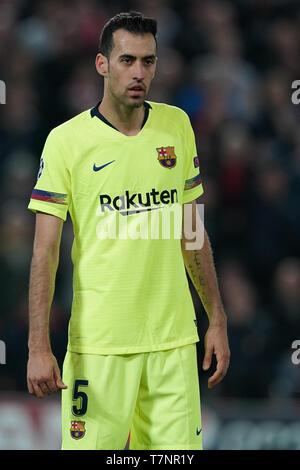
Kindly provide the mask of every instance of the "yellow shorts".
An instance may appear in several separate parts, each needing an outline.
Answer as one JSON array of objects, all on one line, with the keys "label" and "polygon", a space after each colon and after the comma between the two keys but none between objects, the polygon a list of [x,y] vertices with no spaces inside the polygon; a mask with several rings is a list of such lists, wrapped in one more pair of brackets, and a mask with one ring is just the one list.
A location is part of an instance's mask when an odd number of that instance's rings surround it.
[{"label": "yellow shorts", "polygon": [[63,367],[63,381],[69,387],[62,391],[62,450],[76,449],[81,450],[124,450],[130,432],[130,449],[138,450],[153,449],[202,450],[202,433],[199,384],[197,362],[196,343],[168,350],[124,355],[98,355],[67,352]]}]

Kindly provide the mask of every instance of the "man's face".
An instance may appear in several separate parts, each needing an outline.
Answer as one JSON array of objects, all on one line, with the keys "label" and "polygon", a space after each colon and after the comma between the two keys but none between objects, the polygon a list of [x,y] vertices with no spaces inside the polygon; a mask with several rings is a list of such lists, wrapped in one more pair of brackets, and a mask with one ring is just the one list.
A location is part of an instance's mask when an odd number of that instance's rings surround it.
[{"label": "man's face", "polygon": [[153,78],[155,73],[156,63],[156,43],[152,34],[148,33],[137,35],[131,33],[123,29],[119,29],[113,33],[113,37],[114,47],[111,53],[108,61],[104,58],[100,73],[107,79],[107,85],[109,93],[118,101],[123,104],[132,107],[138,107],[142,105],[148,93]]}]

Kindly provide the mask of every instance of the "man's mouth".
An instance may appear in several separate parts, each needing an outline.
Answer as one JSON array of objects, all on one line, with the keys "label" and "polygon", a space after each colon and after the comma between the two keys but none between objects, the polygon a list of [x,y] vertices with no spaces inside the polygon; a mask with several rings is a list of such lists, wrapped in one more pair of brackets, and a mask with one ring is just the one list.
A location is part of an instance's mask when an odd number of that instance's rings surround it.
[{"label": "man's mouth", "polygon": [[131,92],[131,94],[140,94],[144,93],[144,87],[140,85],[137,85],[133,86],[129,88],[129,92]]}]

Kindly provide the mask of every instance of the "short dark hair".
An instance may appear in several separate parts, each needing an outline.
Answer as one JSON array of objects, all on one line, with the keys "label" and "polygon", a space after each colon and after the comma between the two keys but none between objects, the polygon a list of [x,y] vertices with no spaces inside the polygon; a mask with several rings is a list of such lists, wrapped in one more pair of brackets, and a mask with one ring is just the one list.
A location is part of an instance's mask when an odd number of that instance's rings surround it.
[{"label": "short dark hair", "polygon": [[136,35],[141,34],[149,33],[153,34],[154,38],[157,44],[156,36],[157,30],[157,20],[143,16],[140,12],[131,11],[127,12],[120,13],[111,18],[104,26],[100,38],[98,52],[105,56],[109,58],[111,52],[114,46],[113,41],[113,34],[116,30],[120,29],[124,29],[129,32]]}]

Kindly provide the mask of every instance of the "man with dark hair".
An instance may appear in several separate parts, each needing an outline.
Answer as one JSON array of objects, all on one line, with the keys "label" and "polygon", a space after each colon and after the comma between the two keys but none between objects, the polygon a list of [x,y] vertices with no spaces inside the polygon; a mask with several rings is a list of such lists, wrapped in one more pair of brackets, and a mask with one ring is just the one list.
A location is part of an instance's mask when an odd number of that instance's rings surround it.
[{"label": "man with dark hair", "polygon": [[[62,449],[124,449],[130,430],[130,449],[202,449],[202,432],[196,346],[199,339],[192,300],[185,271],[186,267],[206,310],[210,324],[205,337],[205,354],[203,368],[208,370],[214,353],[217,360],[217,369],[208,381],[209,389],[221,381],[226,373],[229,363],[226,317],[221,301],[208,237],[195,210],[186,219],[183,208],[196,208],[196,200],[203,192],[194,134],[188,117],[181,109],[161,103],[145,101],[156,70],[156,22],[137,13],[121,13],[107,22],[102,33],[99,52],[96,57],[96,69],[104,79],[103,99],[93,108],[83,112],[52,130],[48,137],[42,154],[38,180],[32,193],[29,208],[36,213],[36,225],[29,291],[30,326],[29,331],[29,354],[27,380],[30,393],[42,398],[62,388]],[[74,266],[73,285],[74,293],[67,351],[63,367],[63,381],[51,348],[49,336],[49,318],[58,263],[62,226],[69,212],[73,223],[74,237],[72,256]],[[203,230],[203,247],[187,244],[191,231],[186,229],[186,221],[197,227],[194,238]],[[164,221],[171,216],[174,234],[166,233]]]},{"label": "man with dark hair", "polygon": [[149,33],[152,34],[156,42],[157,47],[156,35],[157,31],[157,24],[156,20],[149,18],[144,17],[141,13],[137,12],[131,12],[129,13],[122,13],[118,14],[109,20],[104,26],[100,37],[99,46],[98,52],[100,53],[109,59],[112,50],[114,46],[113,39],[113,33],[119,29],[123,29],[133,34],[138,35]]}]

